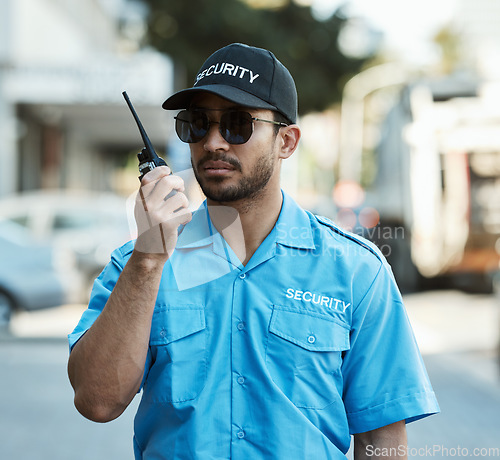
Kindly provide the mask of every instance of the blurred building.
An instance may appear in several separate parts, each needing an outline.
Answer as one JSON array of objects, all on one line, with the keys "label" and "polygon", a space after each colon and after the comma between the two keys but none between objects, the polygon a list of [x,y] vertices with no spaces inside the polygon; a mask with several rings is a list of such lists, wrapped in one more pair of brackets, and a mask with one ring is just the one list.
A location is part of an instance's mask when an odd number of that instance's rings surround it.
[{"label": "blurred building", "polygon": [[457,0],[456,13],[454,21],[455,27],[459,32],[463,45],[465,55],[464,59],[471,67],[476,69],[480,75],[488,79],[500,79],[500,2],[493,0]]},{"label": "blurred building", "polygon": [[113,190],[113,172],[118,164],[122,166],[128,153],[142,148],[142,141],[121,93],[127,91],[152,141],[161,150],[168,138],[166,112],[161,109],[161,103],[173,88],[173,66],[168,58],[153,50],[140,50],[137,44],[144,30],[143,13],[139,4],[128,0],[1,0],[0,5],[0,197],[14,192],[40,188],[89,188],[97,190]]}]

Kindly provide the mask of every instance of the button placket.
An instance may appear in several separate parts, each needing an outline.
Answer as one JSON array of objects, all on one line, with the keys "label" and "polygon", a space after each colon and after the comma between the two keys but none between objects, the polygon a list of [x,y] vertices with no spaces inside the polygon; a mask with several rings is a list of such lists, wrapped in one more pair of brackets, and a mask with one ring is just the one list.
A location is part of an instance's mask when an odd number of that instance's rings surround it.
[{"label": "button placket", "polygon": [[248,326],[247,321],[247,299],[249,286],[247,283],[249,277],[247,273],[239,272],[234,279],[232,314],[233,326],[232,339],[231,366],[233,375],[232,386],[231,420],[233,428],[234,443],[246,439],[247,434],[243,428],[249,420],[248,411],[248,394],[247,379],[244,375],[248,370],[248,357],[247,353],[249,337],[245,332]]}]

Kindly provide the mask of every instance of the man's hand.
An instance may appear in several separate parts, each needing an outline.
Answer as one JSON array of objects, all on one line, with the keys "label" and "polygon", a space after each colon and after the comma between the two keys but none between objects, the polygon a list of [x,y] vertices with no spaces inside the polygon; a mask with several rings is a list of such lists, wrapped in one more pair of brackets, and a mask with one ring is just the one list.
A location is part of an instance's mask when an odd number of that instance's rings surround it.
[{"label": "man's hand", "polygon": [[156,254],[168,260],[174,249],[177,241],[178,227],[189,222],[192,216],[188,208],[188,200],[184,193],[184,181],[178,176],[172,175],[170,170],[166,165],[154,169],[146,174],[141,182],[141,186],[137,195],[135,207],[135,217],[138,229],[138,236],[135,246],[135,250],[146,254]]}]

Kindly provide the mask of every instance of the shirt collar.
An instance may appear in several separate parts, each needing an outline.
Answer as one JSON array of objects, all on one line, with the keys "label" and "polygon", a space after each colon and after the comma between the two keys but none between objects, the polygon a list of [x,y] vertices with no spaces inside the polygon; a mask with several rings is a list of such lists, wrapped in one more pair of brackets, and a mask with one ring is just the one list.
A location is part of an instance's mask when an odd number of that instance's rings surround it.
[{"label": "shirt collar", "polygon": [[[290,247],[304,249],[313,249],[315,248],[309,215],[286,193],[282,191],[283,199],[281,211],[273,231],[276,243]],[[220,236],[210,220],[206,200],[205,200],[193,214],[192,220],[181,229],[178,239],[177,248],[196,248],[220,243]]]},{"label": "shirt collar", "polygon": [[315,247],[310,219],[308,214],[286,193],[282,191],[283,197],[283,202],[281,211],[275,226],[276,236],[276,243],[290,247],[302,249],[314,249]]}]

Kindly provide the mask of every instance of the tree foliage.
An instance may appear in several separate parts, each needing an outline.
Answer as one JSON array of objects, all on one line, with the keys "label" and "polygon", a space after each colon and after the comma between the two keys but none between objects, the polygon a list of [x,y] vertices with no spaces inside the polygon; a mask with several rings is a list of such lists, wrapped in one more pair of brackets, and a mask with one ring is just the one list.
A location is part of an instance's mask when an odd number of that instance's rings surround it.
[{"label": "tree foliage", "polygon": [[177,69],[183,69],[176,83],[180,87],[191,86],[200,67],[207,57],[218,49],[230,43],[239,42],[271,50],[290,71],[295,79],[299,96],[299,111],[302,115],[312,111],[321,111],[340,99],[343,83],[359,70],[365,61],[344,56],[339,49],[337,39],[346,19],[339,10],[328,19],[321,21],[314,18],[309,7],[299,6],[293,1],[288,0],[279,8],[272,9],[252,8],[247,0],[143,0],[150,8],[147,39],[148,43],[173,59]]}]

